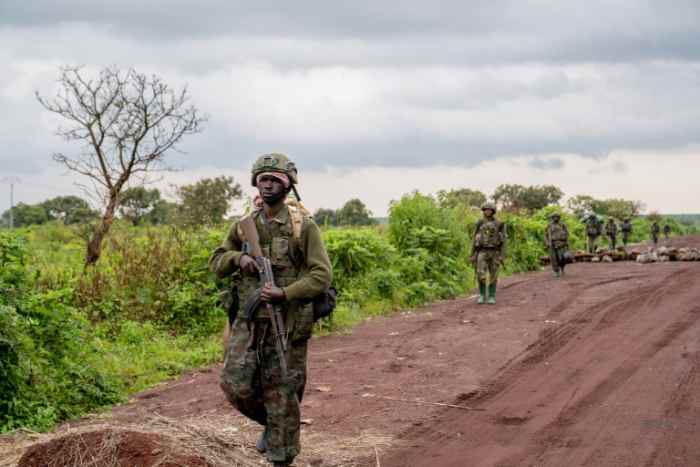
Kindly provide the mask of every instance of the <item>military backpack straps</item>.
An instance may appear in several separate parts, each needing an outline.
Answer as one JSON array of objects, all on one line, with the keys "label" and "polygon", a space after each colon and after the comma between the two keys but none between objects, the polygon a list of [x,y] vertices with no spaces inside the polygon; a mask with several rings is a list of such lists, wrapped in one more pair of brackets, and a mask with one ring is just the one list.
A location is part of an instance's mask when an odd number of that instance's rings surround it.
[{"label": "military backpack straps", "polygon": [[[288,210],[291,227],[294,257],[298,253],[302,253],[301,237],[305,219],[311,217],[310,213],[298,200],[288,200],[286,204]],[[312,298],[314,321],[331,316],[337,305],[337,289],[331,285],[323,292]],[[246,241],[239,224],[237,228],[237,233],[242,242]],[[260,214],[261,210],[257,210],[249,215],[256,216]],[[296,262],[301,258],[294,258]]]}]

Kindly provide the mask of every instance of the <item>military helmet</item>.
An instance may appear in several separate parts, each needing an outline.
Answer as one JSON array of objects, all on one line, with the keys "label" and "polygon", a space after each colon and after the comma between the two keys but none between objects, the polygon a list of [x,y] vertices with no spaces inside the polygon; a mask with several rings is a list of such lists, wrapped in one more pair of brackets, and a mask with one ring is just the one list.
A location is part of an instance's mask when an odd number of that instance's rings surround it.
[{"label": "military helmet", "polygon": [[271,153],[260,156],[253,165],[251,175],[251,182],[252,186],[256,186],[256,179],[259,174],[265,172],[277,172],[286,174],[289,178],[292,184],[298,184],[298,173],[295,164],[285,155],[281,153]]},{"label": "military helmet", "polygon": [[497,211],[495,203],[489,202],[487,202],[483,204],[481,208],[482,211],[489,209],[493,211],[494,213]]},{"label": "military helmet", "polygon": [[550,218],[555,219],[559,219],[561,218],[561,214],[557,212],[555,212],[550,215]]}]

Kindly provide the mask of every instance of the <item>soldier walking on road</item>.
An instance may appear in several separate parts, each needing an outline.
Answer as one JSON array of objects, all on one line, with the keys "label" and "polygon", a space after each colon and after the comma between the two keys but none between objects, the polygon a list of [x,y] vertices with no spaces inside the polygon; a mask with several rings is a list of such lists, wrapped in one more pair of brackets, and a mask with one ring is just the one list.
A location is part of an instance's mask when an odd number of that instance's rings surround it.
[{"label": "soldier walking on road", "polygon": [[608,244],[610,250],[615,250],[616,246],[616,240],[618,228],[617,225],[612,217],[609,217],[606,226],[606,234],[608,238]]},{"label": "soldier walking on road", "polygon": [[567,254],[569,233],[566,225],[560,222],[561,216],[558,212],[551,215],[551,220],[545,232],[545,242],[548,248],[550,256],[550,260],[555,278],[564,274],[566,263],[565,255]]},{"label": "soldier walking on road", "polygon": [[665,240],[668,240],[671,232],[671,228],[669,224],[665,224],[663,228],[663,232],[664,234]]},{"label": "soldier walking on road", "polygon": [[658,222],[654,221],[651,227],[651,235],[654,246],[658,244],[660,229]]},{"label": "soldier walking on road", "polygon": [[632,230],[632,226],[631,222],[629,218],[625,218],[622,223],[620,227],[620,229],[622,232],[622,237],[623,245],[626,247],[628,243],[630,234],[631,234]]},{"label": "soldier walking on road", "polygon": [[[300,451],[300,404],[306,381],[307,345],[314,323],[314,314],[311,299],[325,292],[331,281],[331,266],[318,227],[311,218],[300,213],[297,207],[285,204],[287,196],[297,182],[297,169],[285,155],[275,153],[260,157],[252,168],[252,185],[256,186],[263,201],[262,206],[248,215],[252,217],[234,223],[220,247],[215,250],[209,261],[210,269],[222,278],[240,270],[241,278],[238,287],[239,303],[245,303],[246,313],[239,312],[232,326],[221,377],[221,386],[229,402],[244,415],[265,427],[256,447],[276,467],[289,466]],[[248,246],[255,242],[245,238],[241,223],[258,231],[260,248],[264,256],[270,259],[276,282],[259,286],[259,267]],[[286,352],[281,352],[272,321],[280,315],[286,340]],[[286,373],[282,363],[282,357],[286,362]],[[272,310],[265,304],[275,304]]]},{"label": "soldier walking on road", "polygon": [[506,237],[505,224],[495,219],[496,207],[494,203],[485,203],[482,207],[483,219],[479,220],[476,225],[472,248],[471,261],[475,264],[479,286],[479,296],[478,303],[483,305],[488,287],[488,304],[495,304],[496,291],[499,267],[503,266],[505,258],[506,244]]},{"label": "soldier walking on road", "polygon": [[601,235],[601,224],[596,215],[593,213],[588,216],[586,220],[587,248],[589,254],[594,254],[596,249],[596,242],[597,238]]}]

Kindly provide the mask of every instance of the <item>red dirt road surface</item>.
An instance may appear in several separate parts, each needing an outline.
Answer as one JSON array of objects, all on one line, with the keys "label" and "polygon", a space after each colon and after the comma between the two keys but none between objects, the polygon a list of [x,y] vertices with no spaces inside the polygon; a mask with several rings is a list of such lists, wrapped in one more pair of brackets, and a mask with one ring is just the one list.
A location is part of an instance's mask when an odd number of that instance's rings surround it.
[{"label": "red dirt road surface", "polygon": [[[407,467],[534,466],[656,467],[700,466],[700,262],[680,262],[640,265],[629,261],[610,264],[574,264],[563,279],[554,279],[549,271],[515,276],[502,281],[497,306],[476,305],[472,297],[443,302],[408,313],[370,320],[348,334],[314,339],[310,349],[309,380],[303,406],[303,453],[294,465]],[[221,416],[228,427],[217,436],[238,438],[242,446],[253,441],[258,432],[231,409],[218,388],[219,365],[136,396],[131,403],[113,409],[109,423],[137,424],[154,415],[185,421]],[[700,246],[700,237],[673,240],[675,245]]]}]

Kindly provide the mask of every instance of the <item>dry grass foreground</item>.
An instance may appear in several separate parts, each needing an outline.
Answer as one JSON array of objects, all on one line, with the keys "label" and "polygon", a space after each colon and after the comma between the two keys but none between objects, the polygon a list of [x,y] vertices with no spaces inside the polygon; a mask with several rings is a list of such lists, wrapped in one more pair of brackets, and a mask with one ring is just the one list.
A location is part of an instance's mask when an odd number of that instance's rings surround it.
[{"label": "dry grass foreground", "polygon": [[[154,415],[138,423],[117,423],[104,416],[95,416],[75,426],[65,425],[51,433],[43,434],[26,431],[0,437],[0,467],[134,467],[173,467],[177,466],[198,467],[254,467],[269,465],[253,447],[261,429],[239,416],[214,416],[174,419]],[[373,457],[390,446],[393,440],[389,437],[367,431],[351,438],[318,433],[305,427],[301,430],[303,450],[294,465],[298,466],[339,467],[357,466],[361,460]]]}]

